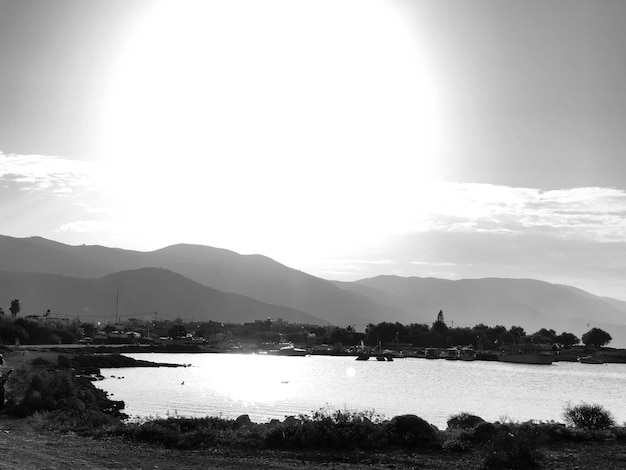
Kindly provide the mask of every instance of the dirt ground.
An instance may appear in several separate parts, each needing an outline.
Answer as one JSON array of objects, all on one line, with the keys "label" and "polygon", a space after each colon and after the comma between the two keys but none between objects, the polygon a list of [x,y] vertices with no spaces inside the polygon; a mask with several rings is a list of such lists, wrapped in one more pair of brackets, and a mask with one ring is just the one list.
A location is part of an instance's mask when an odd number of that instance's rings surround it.
[{"label": "dirt ground", "polygon": [[[255,469],[306,470],[353,470],[376,469],[414,470],[447,469],[481,469],[484,456],[478,451],[467,453],[438,453],[422,454],[406,452],[376,453],[281,452],[277,451],[246,451],[227,449],[210,449],[187,451],[173,450],[149,444],[134,443],[119,438],[97,439],[80,436],[72,433],[66,434],[36,430],[27,419],[18,419],[1,416],[0,421],[0,470],[40,470],[159,469],[223,469],[246,470]],[[557,470],[589,469],[616,470],[626,469],[626,445],[622,442],[611,441],[586,443],[566,443],[543,449],[542,468]],[[51,362],[56,362],[57,353],[52,352],[20,350],[4,354],[6,364],[1,369],[27,367],[34,358],[41,357]]]}]

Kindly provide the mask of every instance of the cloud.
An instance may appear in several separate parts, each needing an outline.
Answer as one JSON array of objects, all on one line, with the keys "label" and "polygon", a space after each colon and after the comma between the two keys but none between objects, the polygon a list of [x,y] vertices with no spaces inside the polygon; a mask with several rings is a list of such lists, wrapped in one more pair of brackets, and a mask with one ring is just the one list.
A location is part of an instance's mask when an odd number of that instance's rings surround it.
[{"label": "cloud", "polygon": [[17,184],[20,190],[33,192],[50,190],[54,194],[62,197],[79,189],[85,190],[94,186],[94,177],[95,171],[94,164],[87,162],[43,155],[28,155],[6,154],[0,151],[0,182]]},{"label": "cloud", "polygon": [[578,188],[554,191],[542,191],[538,189],[475,184],[457,184],[446,183],[432,186],[429,191],[431,201],[417,217],[414,231],[435,231],[509,233],[530,232],[553,235],[563,239],[580,239],[610,241],[621,240],[626,232],[626,191],[609,188]]},{"label": "cloud", "polygon": [[92,233],[106,231],[110,227],[110,223],[106,221],[98,220],[82,220],[64,224],[59,227],[55,232],[65,232],[88,233]]},{"label": "cloud", "polygon": [[25,236],[38,235],[54,238],[55,234],[62,233],[65,242],[83,241],[72,237],[72,231],[77,234],[96,233],[108,225],[108,213],[102,204],[102,186],[98,184],[98,166],[92,163],[45,155],[27,155],[7,154],[0,152],[0,217],[4,220],[14,236]]},{"label": "cloud", "polygon": [[277,199],[264,199],[264,195],[246,193],[247,207],[233,205],[228,198],[199,197],[165,188],[157,199],[135,187],[122,187],[118,180],[99,178],[98,167],[92,163],[47,156],[0,154],[0,218],[10,227],[12,236],[42,235],[68,243],[93,243],[137,249],[156,249],[171,243],[190,242],[222,247],[243,253],[262,253],[288,265],[325,278],[351,280],[383,274],[445,278],[508,277],[525,277],[572,285],[600,294],[620,297],[626,277],[626,190],[589,187],[548,191],[483,184],[444,183],[422,183],[409,186],[399,184],[386,189],[374,188],[366,198],[357,198],[349,193],[342,199],[305,204],[284,207],[282,201],[291,197],[290,192]]},{"label": "cloud", "polygon": [[[556,191],[488,185],[442,183],[423,188],[421,197],[415,199],[414,210],[404,223],[403,230],[390,232],[361,250],[351,260],[345,256],[336,265],[346,280],[385,274],[395,274],[405,276],[438,277],[450,279],[492,277],[533,278],[580,287],[594,293],[623,298],[623,285],[626,280],[626,243],[623,236],[626,231],[626,191],[609,188],[578,188]],[[331,261],[326,260],[324,274],[332,271]],[[385,260],[384,264],[375,264],[379,260]]]}]

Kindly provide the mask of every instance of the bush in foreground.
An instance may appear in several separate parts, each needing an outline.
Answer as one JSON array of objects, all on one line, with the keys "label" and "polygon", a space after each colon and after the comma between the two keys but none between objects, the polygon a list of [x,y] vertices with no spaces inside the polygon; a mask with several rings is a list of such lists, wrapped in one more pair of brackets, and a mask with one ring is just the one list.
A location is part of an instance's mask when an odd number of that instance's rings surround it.
[{"label": "bush in foreground", "polygon": [[123,419],[128,417],[121,411],[124,407],[124,402],[110,400],[106,392],[97,388],[87,378],[77,378],[69,372],[52,370],[34,371],[17,370],[12,376],[7,386],[9,398],[6,407],[7,412],[18,417],[32,416],[37,413],[48,412],[64,413],[71,417],[88,412],[93,414],[102,413],[116,419]]},{"label": "bush in foreground", "polygon": [[466,412],[462,412],[451,416],[448,420],[447,423],[448,428],[457,428],[464,429],[468,430],[473,429],[480,424],[485,422],[483,419],[475,415]]},{"label": "bush in foreground", "polygon": [[383,447],[387,442],[384,426],[381,425],[380,419],[371,412],[355,412],[344,410],[331,411],[325,410],[320,410],[310,415],[300,415],[299,418],[289,417],[282,422],[269,423],[265,442],[266,446],[272,448],[303,449],[315,449],[319,448],[351,450],[356,449],[370,450]]},{"label": "bush in foreground", "polygon": [[[246,414],[234,420],[214,417],[153,419],[140,422],[124,422],[94,407],[82,410],[71,407],[34,413],[35,425],[64,432],[72,431],[97,437],[118,436],[132,440],[180,449],[215,448],[312,450],[319,451],[364,451],[387,452],[403,448],[420,451],[469,452],[482,457],[485,468],[505,468],[516,469],[537,467],[542,457],[541,450],[544,446],[567,442],[617,440],[626,440],[626,428],[613,427],[609,430],[571,427],[555,422],[489,423],[478,417],[464,413],[451,417],[449,427],[442,432],[416,415],[399,415],[390,420],[384,420],[370,412],[320,410],[309,415],[293,416],[263,424],[253,423]],[[40,379],[34,377],[24,383],[24,403],[46,403],[47,396],[41,395]],[[70,397],[74,396],[73,388],[68,387]],[[65,379],[60,383],[67,385]]]},{"label": "bush in foreground", "polygon": [[262,440],[262,436],[256,434],[253,439],[249,430],[237,430],[237,426],[234,421],[215,417],[208,417],[204,418],[171,418],[150,420],[142,423],[130,423],[116,430],[116,434],[122,435],[133,440],[158,444],[171,448],[186,449],[221,446],[240,447],[258,447]]},{"label": "bush in foreground", "polygon": [[414,448],[428,448],[439,447],[439,443],[437,435],[437,429],[421,418],[415,415],[401,415],[393,418],[389,423],[387,427],[387,432],[391,443],[405,447]]},{"label": "bush in foreground", "polygon": [[569,402],[565,408],[563,414],[566,423],[574,427],[584,429],[607,429],[615,425],[615,420],[610,412],[600,405],[583,403],[574,406]]}]

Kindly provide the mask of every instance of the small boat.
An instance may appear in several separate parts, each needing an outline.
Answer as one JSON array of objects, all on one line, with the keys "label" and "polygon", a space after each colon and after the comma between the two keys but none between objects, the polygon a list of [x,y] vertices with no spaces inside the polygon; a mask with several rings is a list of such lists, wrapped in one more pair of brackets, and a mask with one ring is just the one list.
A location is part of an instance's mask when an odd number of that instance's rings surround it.
[{"label": "small boat", "polygon": [[441,359],[442,357],[442,351],[436,348],[425,348],[425,356],[423,356],[427,359]]},{"label": "small boat", "polygon": [[306,356],[307,354],[306,349],[296,348],[293,342],[289,341],[285,341],[282,335],[280,335],[280,341],[278,344],[278,349],[268,351],[269,354],[275,354],[285,356]]},{"label": "small boat", "polygon": [[602,359],[591,357],[593,356],[584,356],[578,358],[578,362],[582,363],[583,364],[603,364],[605,363]]},{"label": "small boat", "polygon": [[306,356],[307,352],[305,349],[300,348],[296,348],[293,343],[289,343],[279,348],[278,353],[278,355],[289,356]]},{"label": "small boat", "polygon": [[476,354],[472,346],[468,346],[464,347],[460,350],[460,354],[459,359],[463,361],[472,361],[476,360]]},{"label": "small boat", "polygon": [[365,361],[369,360],[370,357],[369,354],[364,353],[361,353],[357,356],[356,360],[359,361]]},{"label": "small boat", "polygon": [[455,347],[451,347],[453,348],[447,348],[445,351],[444,359],[449,360],[459,360],[460,358],[460,350]]}]

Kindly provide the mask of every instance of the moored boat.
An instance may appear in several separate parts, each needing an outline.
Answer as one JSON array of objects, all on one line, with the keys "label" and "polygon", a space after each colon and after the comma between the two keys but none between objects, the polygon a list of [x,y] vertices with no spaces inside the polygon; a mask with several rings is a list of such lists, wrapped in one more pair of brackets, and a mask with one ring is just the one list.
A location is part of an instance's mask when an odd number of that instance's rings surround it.
[{"label": "moored boat", "polygon": [[460,354],[459,359],[463,361],[472,361],[476,360],[476,355],[474,350],[472,346],[471,345],[469,346],[464,347],[460,350]]},{"label": "moored boat", "polygon": [[520,346],[503,348],[497,357],[498,361],[503,362],[526,364],[531,364],[548,365],[553,363],[557,355],[550,349],[551,348],[532,345],[518,345]]},{"label": "moored boat", "polygon": [[580,357],[578,358],[578,362],[585,364],[602,364],[606,363],[601,359],[592,357],[593,356],[583,356],[585,357]]},{"label": "moored boat", "polygon": [[274,349],[267,352],[270,354],[276,354],[286,356],[306,356],[307,354],[306,349],[296,348],[293,342],[289,341],[285,341],[282,335],[280,335],[280,341],[278,344],[278,349]]},{"label": "moored boat", "polygon": [[453,347],[451,348],[447,348],[445,351],[444,355],[444,359],[449,360],[459,360],[460,358],[460,351],[457,347]]},{"label": "moored boat", "polygon": [[279,355],[288,356],[306,356],[307,352],[305,349],[297,348],[295,347],[293,343],[289,343],[289,344],[283,346],[279,348],[278,353]]},{"label": "moored boat", "polygon": [[442,356],[442,352],[440,349],[436,348],[425,348],[424,353],[424,357],[427,359],[440,359],[444,356]]}]

